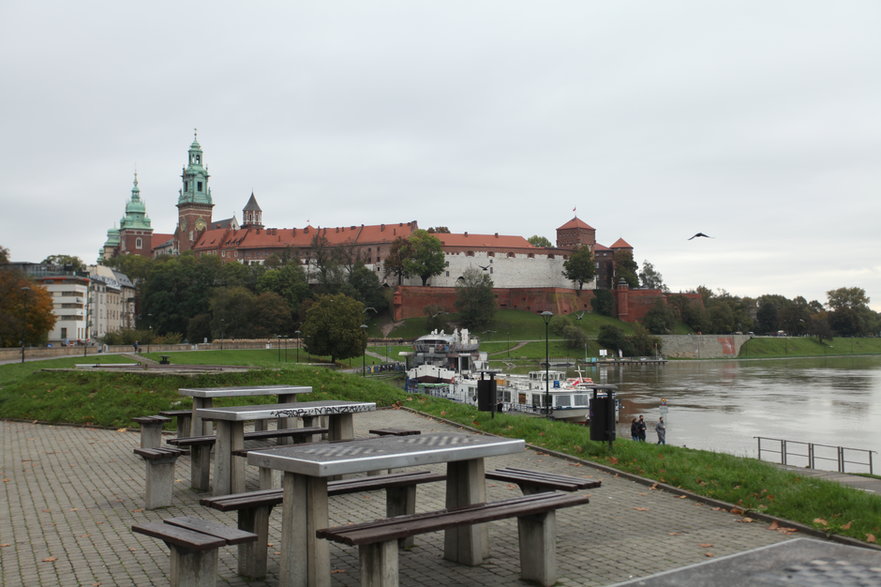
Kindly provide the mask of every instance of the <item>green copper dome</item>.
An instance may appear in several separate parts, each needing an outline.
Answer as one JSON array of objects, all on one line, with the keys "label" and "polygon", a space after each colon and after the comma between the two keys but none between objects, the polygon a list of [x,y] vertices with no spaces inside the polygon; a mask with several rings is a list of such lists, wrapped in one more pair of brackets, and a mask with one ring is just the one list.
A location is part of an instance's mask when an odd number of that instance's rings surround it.
[{"label": "green copper dome", "polygon": [[115,228],[112,228],[107,231],[107,239],[104,245],[106,247],[114,247],[119,245],[120,241],[120,236],[119,229]]},{"label": "green copper dome", "polygon": [[137,174],[135,174],[132,190],[132,196],[126,206],[125,215],[120,224],[120,229],[126,228],[131,229],[151,229],[151,222],[146,213],[146,208],[144,203],[140,198],[140,191],[138,185]]}]

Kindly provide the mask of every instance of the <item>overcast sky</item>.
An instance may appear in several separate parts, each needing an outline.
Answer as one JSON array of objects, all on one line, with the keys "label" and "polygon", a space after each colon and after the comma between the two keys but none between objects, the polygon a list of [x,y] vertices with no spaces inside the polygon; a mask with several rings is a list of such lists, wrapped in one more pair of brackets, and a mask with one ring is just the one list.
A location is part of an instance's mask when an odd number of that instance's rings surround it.
[{"label": "overcast sky", "polygon": [[[238,217],[253,189],[268,227],[336,226],[417,221],[421,227],[447,226],[454,232],[555,236],[555,229],[576,215],[596,229],[598,242],[607,245],[622,237],[633,246],[636,262],[650,261],[673,292],[703,286],[745,297],[770,293],[825,302],[828,289],[860,286],[881,309],[881,1],[751,1],[460,1],[136,2],[4,0],[0,7],[0,241],[15,261],[39,261],[51,254],[72,254],[94,263],[107,232],[123,215],[135,170],[155,232],[174,232],[181,170],[196,127],[211,177],[215,218]],[[715,238],[686,240],[699,230]]]}]

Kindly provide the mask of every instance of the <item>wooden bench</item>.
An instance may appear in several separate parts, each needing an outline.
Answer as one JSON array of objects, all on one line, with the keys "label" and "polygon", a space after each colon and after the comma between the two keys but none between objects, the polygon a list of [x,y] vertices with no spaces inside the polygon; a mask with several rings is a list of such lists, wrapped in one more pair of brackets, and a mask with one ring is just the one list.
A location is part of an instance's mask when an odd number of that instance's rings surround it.
[{"label": "wooden bench", "polygon": [[161,355],[161,359],[158,364],[166,365],[170,364],[169,356],[167,355]]},{"label": "wooden bench", "polygon": [[252,543],[258,538],[255,534],[197,518],[181,517],[168,519],[163,522],[154,522],[132,526],[132,531],[161,539],[169,546],[171,553],[170,575],[169,580],[171,586],[216,586],[218,548],[227,545]]},{"label": "wooden bench", "polygon": [[180,449],[168,447],[160,447],[156,448],[135,448],[134,453],[144,458],[146,465],[146,480],[145,509],[152,509],[171,506],[174,478],[174,467],[176,459],[184,452]]},{"label": "wooden bench", "polygon": [[132,418],[132,420],[140,425],[140,433],[141,431],[140,444],[141,448],[155,448],[161,446],[161,435],[162,429],[165,423],[170,421],[170,418],[160,415],[146,416]]},{"label": "wooden bench", "polygon": [[375,434],[379,436],[400,436],[417,435],[421,434],[421,431],[417,429],[389,428],[380,428],[376,429],[370,429],[369,434]]},{"label": "wooden bench", "polygon": [[160,411],[159,415],[171,418],[176,420],[177,438],[191,437],[192,409],[180,409],[178,410],[168,410]]},{"label": "wooden bench", "polygon": [[524,495],[557,490],[570,492],[578,490],[600,487],[601,481],[551,473],[515,468],[503,468],[485,472],[485,478],[517,484]]},{"label": "wooden bench", "polygon": [[514,517],[518,517],[518,526],[521,578],[545,586],[552,586],[557,580],[556,557],[556,530],[555,513],[557,509],[589,503],[589,497],[584,494],[567,494],[552,492],[544,492],[495,502],[466,506],[461,508],[423,513],[319,530],[316,536],[341,543],[358,546],[360,562],[360,586],[365,587],[394,587],[398,585],[398,540],[420,534]]},{"label": "wooden bench", "polygon": [[[202,436],[191,436],[183,438],[169,439],[166,443],[183,448],[188,448],[191,453],[191,488],[206,492],[210,487],[210,474],[211,450],[216,441],[216,435],[204,435]],[[304,427],[287,429],[251,431],[244,434],[244,440],[264,440],[272,438],[290,438],[297,442],[304,442],[314,435],[326,433],[328,428],[320,427]]]},{"label": "wooden bench", "polygon": [[[256,533],[259,538],[255,544],[243,544],[239,546],[239,564],[238,571],[240,575],[255,578],[264,577],[266,572],[269,520],[272,509],[283,502],[283,489],[277,488],[201,499],[200,504],[222,511],[237,511],[238,529]],[[445,474],[426,471],[417,471],[383,476],[365,477],[328,482],[328,495],[339,495],[363,491],[385,489],[387,498],[386,515],[390,517],[415,513],[415,491],[418,484],[445,480]],[[403,538],[401,546],[408,547],[412,545],[412,538]]]}]

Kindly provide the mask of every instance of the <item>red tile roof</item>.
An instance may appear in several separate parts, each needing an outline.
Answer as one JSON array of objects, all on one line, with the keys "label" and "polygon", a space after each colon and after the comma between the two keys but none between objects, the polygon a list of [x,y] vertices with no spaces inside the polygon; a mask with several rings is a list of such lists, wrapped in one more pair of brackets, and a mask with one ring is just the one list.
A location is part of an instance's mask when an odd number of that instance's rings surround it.
[{"label": "red tile roof", "polygon": [[617,239],[614,243],[609,247],[613,249],[618,248],[626,248],[633,249],[633,247],[622,238]]},{"label": "red tile roof", "polygon": [[570,220],[556,230],[577,228],[595,230],[591,226],[586,223],[575,216]]},{"label": "red tile roof", "polygon": [[471,248],[503,248],[507,249],[518,248],[525,248],[534,249],[533,245],[526,239],[521,236],[501,235],[497,233],[492,235],[483,234],[455,233],[436,233],[435,235],[442,243],[444,247]]}]

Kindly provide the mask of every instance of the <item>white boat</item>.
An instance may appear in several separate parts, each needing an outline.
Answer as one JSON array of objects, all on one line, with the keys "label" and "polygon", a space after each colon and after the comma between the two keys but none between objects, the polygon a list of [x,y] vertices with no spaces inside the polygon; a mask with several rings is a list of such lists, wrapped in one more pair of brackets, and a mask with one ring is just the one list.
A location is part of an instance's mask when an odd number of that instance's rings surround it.
[{"label": "white boat", "polygon": [[478,406],[478,379],[495,379],[497,388],[497,400],[503,411],[543,416],[548,414],[547,405],[550,398],[550,418],[582,423],[589,419],[590,400],[594,395],[605,396],[614,386],[597,384],[587,377],[567,378],[565,372],[551,369],[531,371],[526,375],[508,375],[488,370],[486,353],[479,351],[479,343],[476,338],[470,338],[466,329],[448,334],[435,331],[416,340],[413,352],[403,354],[408,357],[407,390]]}]

